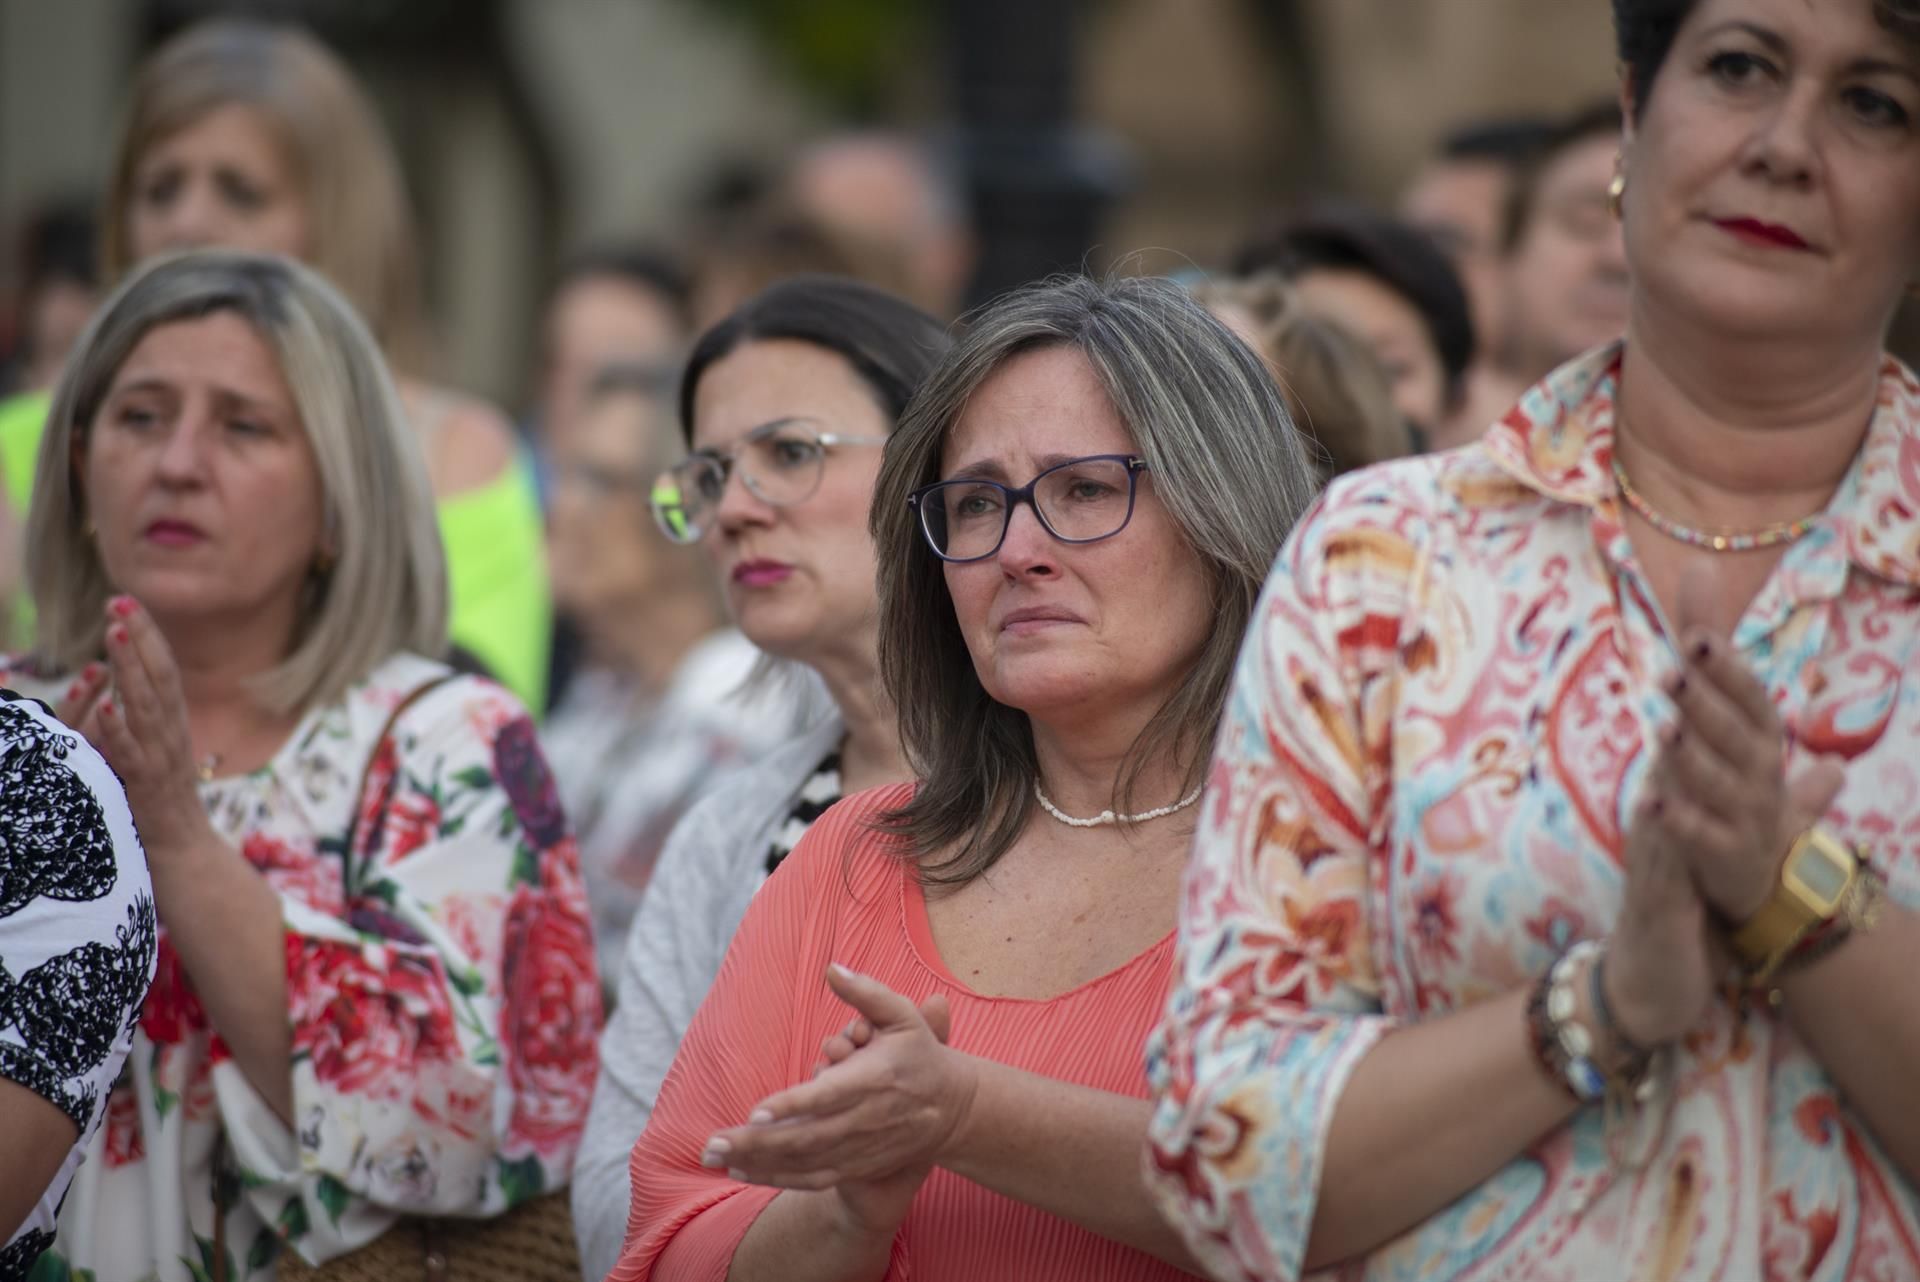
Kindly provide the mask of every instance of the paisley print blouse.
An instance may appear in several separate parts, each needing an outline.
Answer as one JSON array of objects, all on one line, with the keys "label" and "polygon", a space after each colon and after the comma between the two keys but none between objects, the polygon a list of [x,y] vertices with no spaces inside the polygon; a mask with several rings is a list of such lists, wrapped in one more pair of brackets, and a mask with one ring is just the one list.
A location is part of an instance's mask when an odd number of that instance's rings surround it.
[{"label": "paisley print blouse", "polygon": [[[158,968],[123,1074],[106,1102],[106,1120],[69,1192],[44,1269],[103,1282],[201,1282],[221,1272],[233,1282],[270,1280],[283,1250],[320,1262],[371,1241],[402,1213],[487,1214],[565,1184],[578,1146],[597,1066],[600,999],[577,853],[531,723],[515,698],[493,683],[465,676],[444,681],[406,708],[383,741],[391,711],[414,690],[447,674],[443,665],[405,654],[389,660],[339,702],[310,711],[275,758],[259,771],[201,786],[214,826],[280,894],[293,1055],[293,1128],[280,1123],[231,1060],[168,939],[163,901]],[[351,852],[342,848],[356,810],[361,810]]]},{"label": "paisley print blouse", "polygon": [[[1527,984],[1571,941],[1606,933],[1620,908],[1622,833],[1670,709],[1656,683],[1676,661],[1670,632],[1625,536],[1611,462],[1618,349],[1575,361],[1538,386],[1480,444],[1447,454],[1390,464],[1337,481],[1282,551],[1241,655],[1183,901],[1180,956],[1165,1021],[1148,1046],[1158,1101],[1147,1167],[1161,1202],[1219,1278],[1296,1278],[1301,1271],[1333,1109],[1356,1063],[1388,1030]],[[1642,1127],[1650,1162],[1614,1164],[1601,1110],[1589,1108],[1441,1214],[1329,1276],[1370,1281],[1477,1279],[1843,1282],[1920,1277],[1920,1195],[1900,1176],[1783,1018],[1722,1005],[1683,1046],[1664,1128]],[[1843,756],[1849,779],[1826,824],[1870,849],[1898,902],[1920,903],[1920,383],[1889,358],[1864,447],[1815,529],[1789,549],[1738,625],[1732,641],[1765,682],[1799,750]]]}]

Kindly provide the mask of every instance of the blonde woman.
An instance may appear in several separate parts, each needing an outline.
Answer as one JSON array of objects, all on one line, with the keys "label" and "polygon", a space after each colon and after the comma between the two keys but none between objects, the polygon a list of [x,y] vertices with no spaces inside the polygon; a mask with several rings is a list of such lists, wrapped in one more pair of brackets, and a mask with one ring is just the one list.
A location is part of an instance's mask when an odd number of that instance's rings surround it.
[{"label": "blonde woman", "polygon": [[489,1215],[564,1183],[593,1082],[600,1005],[575,848],[524,710],[506,691],[428,660],[444,646],[445,584],[424,464],[371,336],[332,287],[288,259],[205,251],[163,260],[135,274],[95,318],[57,390],[28,520],[28,578],[39,612],[41,652],[0,681],[47,699],[95,744],[122,779],[149,858],[161,931],[158,974],[104,1128],[68,1196],[53,1254],[101,1281],[271,1278],[281,1249],[318,1263],[373,1241],[401,1214]]},{"label": "blonde woman", "polygon": [[[379,117],[347,69],[322,44],[298,30],[248,21],[218,20],[194,26],[154,51],[138,72],[113,158],[103,219],[103,277],[111,282],[158,253],[211,246],[290,255],[316,268],[358,309],[396,370],[403,406],[425,452],[449,561],[452,640],[529,703],[543,703],[550,617],[537,502],[530,477],[516,461],[511,428],[493,406],[430,382],[417,246],[402,176]],[[33,457],[18,440],[5,457]]]}]

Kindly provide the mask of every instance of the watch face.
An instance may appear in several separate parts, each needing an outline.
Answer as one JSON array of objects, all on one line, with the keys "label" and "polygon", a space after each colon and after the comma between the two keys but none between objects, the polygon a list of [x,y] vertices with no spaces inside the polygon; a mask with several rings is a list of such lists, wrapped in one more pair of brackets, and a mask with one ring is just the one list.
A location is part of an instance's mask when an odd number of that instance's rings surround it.
[{"label": "watch face", "polygon": [[1791,864],[1791,873],[1805,888],[1808,892],[1823,904],[1831,904],[1836,901],[1846,886],[1849,871],[1824,851],[1810,846]]}]

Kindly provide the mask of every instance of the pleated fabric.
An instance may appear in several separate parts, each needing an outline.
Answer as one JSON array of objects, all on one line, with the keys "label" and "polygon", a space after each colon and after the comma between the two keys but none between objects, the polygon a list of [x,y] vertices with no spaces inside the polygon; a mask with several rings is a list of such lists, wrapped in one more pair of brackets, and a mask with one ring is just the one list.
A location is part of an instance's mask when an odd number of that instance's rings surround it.
[{"label": "pleated fabric", "polygon": [[[938,958],[919,884],[871,826],[876,816],[908,799],[912,785],[894,785],[849,797],[820,819],[756,898],[734,940],[712,991],[693,1021],[630,1163],[633,1199],[625,1248],[609,1282],[724,1282],[737,1243],[779,1191],[739,1184],[698,1161],[714,1131],[742,1124],[762,1098],[811,1078],[822,1040],[844,1026],[852,1012],[825,986],[824,970],[833,961],[876,979],[917,1002],[944,992],[952,1008],[952,1044],[963,1051],[1049,1077],[1138,1098],[1147,1097],[1141,1047],[1163,1006],[1170,975],[1172,934],[1120,967],[1065,994],[1046,1000],[981,996],[954,978]],[[1156,1282],[1188,1276],[1166,1264],[940,1169],[924,1183],[894,1244],[890,1282],[1007,1279],[1041,1282]]]}]

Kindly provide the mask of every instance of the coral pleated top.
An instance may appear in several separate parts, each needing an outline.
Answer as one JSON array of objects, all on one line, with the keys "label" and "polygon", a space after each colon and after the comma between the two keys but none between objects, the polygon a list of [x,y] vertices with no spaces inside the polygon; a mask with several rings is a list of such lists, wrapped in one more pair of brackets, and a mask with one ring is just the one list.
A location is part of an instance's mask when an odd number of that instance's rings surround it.
[{"label": "coral pleated top", "polygon": [[[723,1282],[738,1243],[779,1190],[740,1184],[700,1165],[700,1153],[714,1131],[741,1124],[764,1097],[811,1078],[823,1039],[842,1028],[853,1013],[824,984],[824,969],[833,961],[877,979],[918,1003],[939,991],[952,1005],[951,1044],[963,1051],[1048,1077],[1139,1098],[1148,1096],[1141,1048],[1163,1007],[1170,976],[1172,934],[1119,968],[1051,1000],[993,997],[973,993],[944,967],[933,939],[922,892],[906,863],[890,853],[870,821],[909,798],[911,785],[894,785],[851,796],[821,818],[756,898],[735,938],[711,993],[694,1020],[630,1163],[633,1199],[626,1246],[609,1282],[667,1279]],[[938,1168],[921,1188],[894,1243],[889,1282],[1000,1279],[1148,1282],[1188,1276],[1159,1261]]]}]

